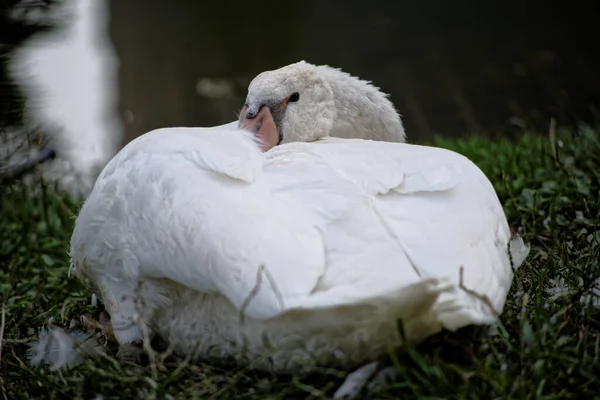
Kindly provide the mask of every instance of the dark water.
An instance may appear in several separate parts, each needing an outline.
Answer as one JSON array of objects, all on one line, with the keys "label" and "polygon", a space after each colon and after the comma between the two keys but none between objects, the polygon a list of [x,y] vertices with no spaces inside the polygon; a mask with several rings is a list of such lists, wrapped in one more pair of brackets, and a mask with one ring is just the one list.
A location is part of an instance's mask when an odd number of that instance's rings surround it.
[{"label": "dark water", "polygon": [[[168,2],[160,0],[132,1],[112,0],[113,37],[122,60],[123,108],[131,111],[134,117],[128,128],[129,138],[160,125],[211,125],[231,121],[243,103],[246,86],[257,73],[303,59],[312,63],[333,65],[373,82],[389,94],[403,116],[409,137],[423,139],[435,132],[450,135],[472,132],[503,134],[522,124],[546,130],[551,116],[563,123],[571,123],[579,119],[593,121],[600,102],[600,18],[598,2],[486,1],[364,1],[348,0],[341,2],[311,0],[290,2],[229,0],[224,2],[187,0]],[[235,93],[232,97],[217,100],[200,96],[196,90],[196,82],[203,77],[224,79],[234,83]]]},{"label": "dark water", "polygon": [[[286,1],[111,0],[111,34],[121,61],[120,81],[122,98],[121,108],[126,121],[128,139],[157,127],[180,125],[208,126],[232,121],[243,102],[247,85],[256,74],[303,59],[309,62],[335,66],[373,82],[387,92],[403,116],[409,139],[428,139],[434,132],[452,136],[474,132],[501,136],[524,126],[546,130],[551,116],[563,123],[572,123],[578,120],[595,121],[600,103],[600,2],[486,1],[320,1],[316,0]],[[202,77],[217,80],[228,89],[216,98],[199,94],[196,85]]]}]

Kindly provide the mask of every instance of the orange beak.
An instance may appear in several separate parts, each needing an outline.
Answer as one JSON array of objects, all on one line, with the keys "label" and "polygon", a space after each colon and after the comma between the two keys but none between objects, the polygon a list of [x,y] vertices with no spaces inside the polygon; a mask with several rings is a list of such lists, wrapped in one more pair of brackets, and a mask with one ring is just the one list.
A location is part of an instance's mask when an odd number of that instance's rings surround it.
[{"label": "orange beak", "polygon": [[253,116],[248,115],[248,106],[245,105],[241,111],[241,125],[242,129],[248,130],[255,133],[255,134],[261,141],[261,148],[263,152],[265,152],[276,146],[280,142],[278,129],[270,108],[264,105],[260,108],[257,114]]}]

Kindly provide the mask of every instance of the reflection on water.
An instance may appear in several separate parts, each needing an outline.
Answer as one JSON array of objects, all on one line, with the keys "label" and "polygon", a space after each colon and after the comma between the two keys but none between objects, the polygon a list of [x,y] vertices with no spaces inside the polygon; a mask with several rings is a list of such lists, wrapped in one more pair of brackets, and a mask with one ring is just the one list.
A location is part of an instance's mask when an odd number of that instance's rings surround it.
[{"label": "reflection on water", "polygon": [[[179,125],[215,125],[233,120],[243,101],[248,83],[257,73],[303,59],[313,63],[334,65],[375,83],[389,94],[403,116],[410,140],[425,139],[435,132],[450,135],[472,132],[503,134],[523,125],[545,130],[552,115],[565,124],[580,119],[593,120],[600,101],[600,53],[597,49],[599,2],[592,0],[553,5],[540,1],[413,1],[364,1],[324,2],[313,0],[298,2],[252,1],[145,0],[109,0],[111,5],[111,34],[120,59],[121,111],[129,139],[156,127]],[[28,28],[9,26],[8,15],[0,13],[0,73],[1,77],[0,116],[3,124],[18,122],[20,115],[15,86],[6,80],[6,58],[17,37],[26,35]]]}]

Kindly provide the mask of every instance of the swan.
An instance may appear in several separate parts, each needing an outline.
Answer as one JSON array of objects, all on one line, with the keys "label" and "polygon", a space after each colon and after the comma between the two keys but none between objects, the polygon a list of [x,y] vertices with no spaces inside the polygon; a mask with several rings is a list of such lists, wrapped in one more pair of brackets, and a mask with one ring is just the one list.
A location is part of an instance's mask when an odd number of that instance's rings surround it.
[{"label": "swan", "polygon": [[[492,324],[502,311],[513,275],[530,250],[519,236],[512,236],[500,202],[486,175],[466,157],[446,149],[393,142],[350,138],[365,129],[376,129],[384,137],[404,135],[398,114],[382,93],[366,83],[337,70],[302,62],[257,76],[250,86],[238,123],[209,128],[162,128],[146,133],[127,144],[104,168],[77,216],[70,246],[71,272],[104,302],[115,338],[122,346],[159,335],[179,354],[226,360],[277,373],[305,374],[320,365],[351,369],[366,366],[385,355],[390,346],[419,342],[442,329],[455,330],[470,324]],[[403,335],[399,333],[397,321],[402,321]]]},{"label": "swan", "polygon": [[[35,160],[31,165],[44,162],[43,173],[47,179],[57,183],[59,188],[75,198],[83,200],[90,192],[98,175],[120,148],[124,127],[118,112],[118,58],[108,36],[109,13],[107,0],[65,0],[48,7],[36,15],[50,25],[59,25],[58,29],[39,33],[30,38],[11,54],[8,65],[9,76],[18,84],[25,98],[25,126],[27,130],[40,130],[48,139],[48,147],[37,154],[26,155]],[[25,2],[14,10],[15,14],[23,8],[32,8],[31,2]]]}]

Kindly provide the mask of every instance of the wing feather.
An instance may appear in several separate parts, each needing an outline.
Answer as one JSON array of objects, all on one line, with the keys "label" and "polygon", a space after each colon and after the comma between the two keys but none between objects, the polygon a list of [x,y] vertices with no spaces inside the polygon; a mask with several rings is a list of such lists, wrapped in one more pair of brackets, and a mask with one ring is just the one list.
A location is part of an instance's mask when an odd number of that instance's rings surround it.
[{"label": "wing feather", "polygon": [[430,147],[350,139],[327,139],[311,143],[288,143],[262,154],[251,135],[239,130],[172,128],[153,132],[133,141],[106,167],[79,217],[71,244],[85,243],[88,258],[122,263],[128,273],[157,278],[167,278],[201,292],[222,294],[247,315],[257,319],[271,318],[289,310],[357,304],[383,298],[429,278],[449,278],[457,282],[461,266],[465,270],[465,285],[484,291],[500,309],[512,277],[505,252],[510,233],[500,203],[489,181],[475,165],[457,153]]}]

